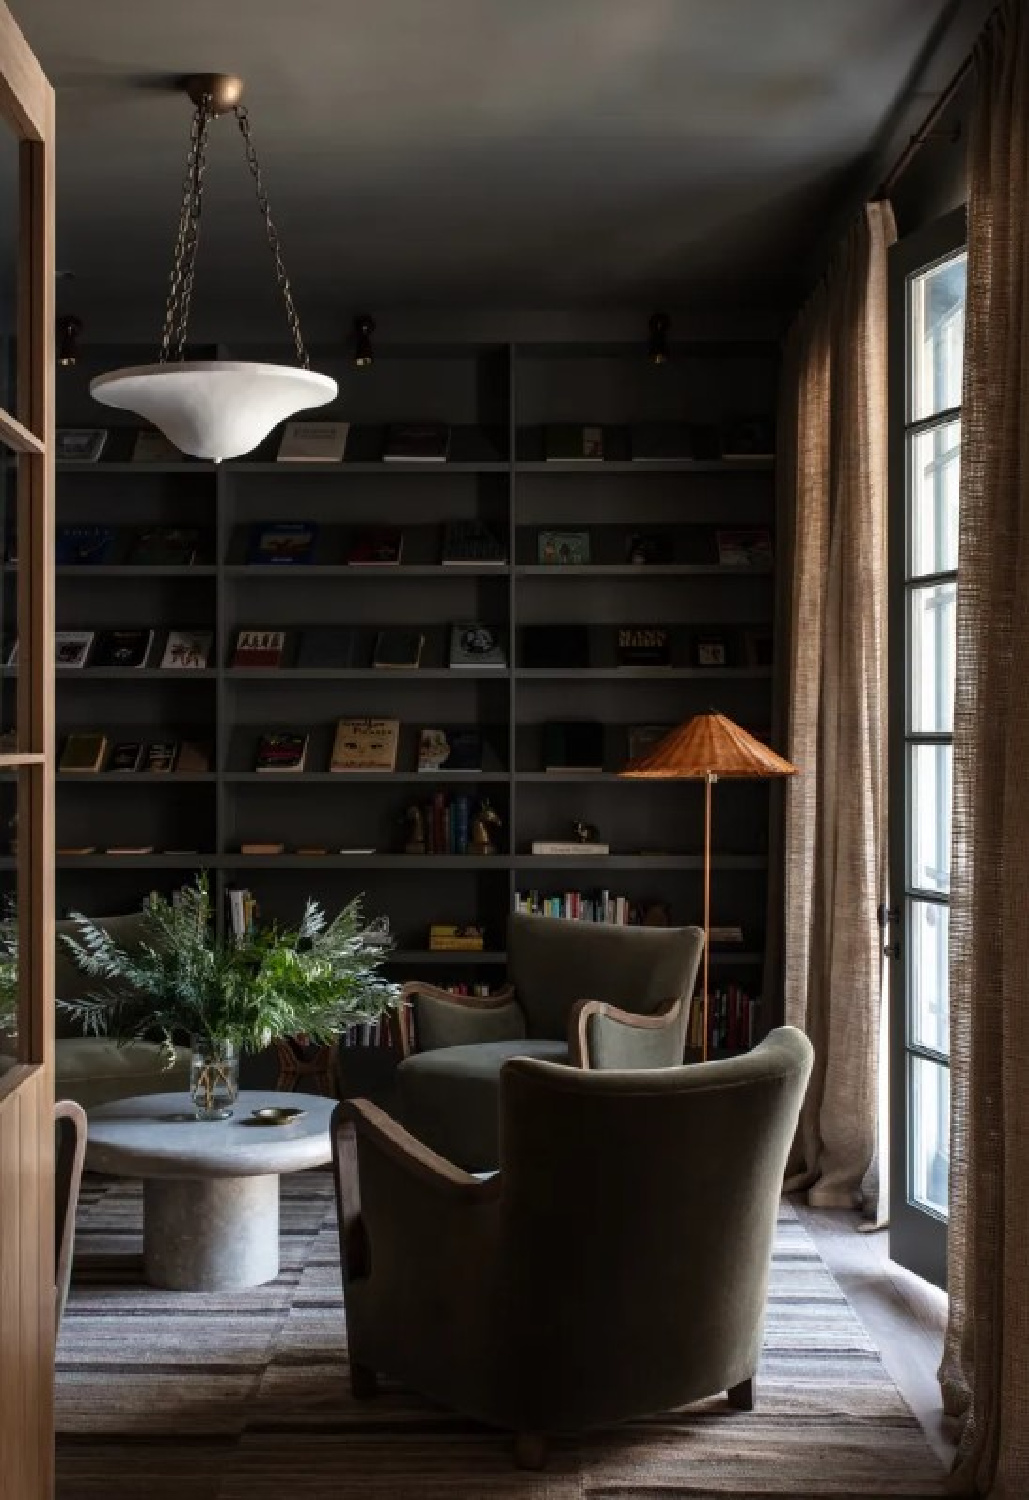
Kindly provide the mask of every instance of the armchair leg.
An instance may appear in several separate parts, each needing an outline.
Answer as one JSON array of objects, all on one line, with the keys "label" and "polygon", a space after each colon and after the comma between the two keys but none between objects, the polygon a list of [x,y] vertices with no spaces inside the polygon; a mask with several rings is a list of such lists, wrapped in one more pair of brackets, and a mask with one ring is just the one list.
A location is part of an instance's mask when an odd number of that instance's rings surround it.
[{"label": "armchair leg", "polygon": [[518,1467],[531,1470],[541,1470],[546,1466],[548,1447],[546,1438],[543,1434],[527,1432],[517,1432],[515,1436],[514,1445],[515,1459]]},{"label": "armchair leg", "polygon": [[748,1412],[754,1409],[756,1391],[754,1376],[728,1389],[727,1396],[729,1405],[734,1409]]},{"label": "armchair leg", "polygon": [[352,1394],[356,1400],[367,1400],[375,1397],[378,1393],[378,1379],[375,1371],[366,1365],[350,1361],[350,1380]]}]

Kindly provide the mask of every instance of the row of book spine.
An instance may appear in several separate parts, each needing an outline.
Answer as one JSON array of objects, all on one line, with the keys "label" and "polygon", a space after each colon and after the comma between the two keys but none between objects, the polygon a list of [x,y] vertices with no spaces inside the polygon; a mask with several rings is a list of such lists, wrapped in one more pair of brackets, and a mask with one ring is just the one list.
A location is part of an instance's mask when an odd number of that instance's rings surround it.
[{"label": "row of book spine", "polygon": [[[708,993],[708,1052],[748,1050],[757,1041],[759,1033],[760,998],[750,994],[735,982],[731,982]],[[697,995],[692,1003],[687,1034],[687,1046],[700,1049],[703,1044],[703,996]]]},{"label": "row of book spine", "polygon": [[515,893],[514,904],[515,912],[556,918],[622,925],[640,925],[644,906],[623,895],[612,895],[606,888],[595,892],[569,891],[559,895],[542,895],[537,889]]},{"label": "row of book spine", "polygon": [[462,794],[451,796],[442,791],[435,791],[432,802],[424,804],[422,811],[425,833],[425,854],[448,854],[465,855],[468,851],[472,798]]}]

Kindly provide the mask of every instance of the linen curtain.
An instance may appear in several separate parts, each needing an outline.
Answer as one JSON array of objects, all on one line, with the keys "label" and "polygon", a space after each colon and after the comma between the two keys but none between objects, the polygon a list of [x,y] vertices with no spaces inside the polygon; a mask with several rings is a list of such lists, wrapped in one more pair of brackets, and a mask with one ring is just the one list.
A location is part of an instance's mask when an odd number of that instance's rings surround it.
[{"label": "linen curtain", "polygon": [[959,1493],[1023,1500],[1029,1493],[1029,299],[1029,237],[1029,28],[1023,6],[1010,3],[990,23],[977,49],[978,87],[969,147],[968,255],[964,361],[954,757],[954,812],[950,933],[951,1155],[948,1246],[950,1319],[940,1377],[946,1409],[962,1421],[953,1488]]},{"label": "linen curtain", "polygon": [[801,771],[784,792],[785,895],[784,958],[785,1021],[808,1032],[817,1056],[791,1160],[787,1189],[806,1187],[811,1204],[839,1206],[860,1202],[860,1187],[876,1151],[881,947],[875,912],[885,887],[886,747],[885,660],[887,452],[886,351],[887,252],[896,232],[889,203],[867,204],[786,339],[779,416],[779,531],[783,581],[790,594],[786,660],[786,755]]}]

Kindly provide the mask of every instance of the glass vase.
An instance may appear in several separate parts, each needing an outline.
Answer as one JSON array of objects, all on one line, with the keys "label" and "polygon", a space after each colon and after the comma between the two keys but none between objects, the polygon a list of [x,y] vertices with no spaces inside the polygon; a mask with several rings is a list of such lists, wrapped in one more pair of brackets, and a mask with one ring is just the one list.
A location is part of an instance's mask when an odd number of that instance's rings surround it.
[{"label": "glass vase", "polygon": [[190,1091],[196,1118],[202,1121],[215,1121],[230,1118],[233,1113],[232,1107],[238,1095],[238,1054],[235,1043],[194,1036],[191,1043]]}]

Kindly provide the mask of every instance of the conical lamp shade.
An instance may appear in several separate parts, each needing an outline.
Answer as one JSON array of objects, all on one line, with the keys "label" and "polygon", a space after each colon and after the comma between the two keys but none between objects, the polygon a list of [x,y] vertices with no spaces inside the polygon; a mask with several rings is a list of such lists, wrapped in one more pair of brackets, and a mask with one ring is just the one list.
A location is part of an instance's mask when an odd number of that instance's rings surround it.
[{"label": "conical lamp shade", "polygon": [[719,778],[769,778],[797,774],[797,768],[771,750],[724,715],[712,712],[698,715],[672,731],[647,753],[630,762],[619,774],[623,777],[645,779],[706,778],[709,774]]}]

